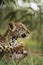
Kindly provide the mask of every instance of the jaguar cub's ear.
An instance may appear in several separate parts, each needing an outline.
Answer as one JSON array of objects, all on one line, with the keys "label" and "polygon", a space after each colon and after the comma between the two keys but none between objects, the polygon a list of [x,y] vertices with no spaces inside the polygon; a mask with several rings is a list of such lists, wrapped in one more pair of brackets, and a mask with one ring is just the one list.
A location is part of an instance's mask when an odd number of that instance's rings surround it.
[{"label": "jaguar cub's ear", "polygon": [[13,25],[14,24],[10,23],[8,25],[11,30],[13,29]]},{"label": "jaguar cub's ear", "polygon": [[14,22],[10,22],[9,24],[8,22],[8,30],[11,30],[13,33],[16,29],[16,27]]}]

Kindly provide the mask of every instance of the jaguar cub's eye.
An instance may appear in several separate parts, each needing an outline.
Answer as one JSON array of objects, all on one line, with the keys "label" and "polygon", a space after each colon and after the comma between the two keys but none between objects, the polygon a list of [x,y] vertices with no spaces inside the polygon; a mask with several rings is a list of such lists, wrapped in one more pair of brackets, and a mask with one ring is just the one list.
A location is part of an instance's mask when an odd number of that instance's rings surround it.
[{"label": "jaguar cub's eye", "polygon": [[24,38],[25,36],[26,38],[26,34],[24,32],[21,36]]}]

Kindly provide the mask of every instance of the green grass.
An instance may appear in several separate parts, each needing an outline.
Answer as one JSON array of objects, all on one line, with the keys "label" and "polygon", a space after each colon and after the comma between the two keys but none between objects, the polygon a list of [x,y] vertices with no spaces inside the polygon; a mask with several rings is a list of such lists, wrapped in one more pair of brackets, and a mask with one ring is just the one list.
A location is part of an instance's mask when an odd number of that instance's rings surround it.
[{"label": "green grass", "polygon": [[4,62],[6,61],[2,59],[0,62],[0,65],[39,65],[43,65],[43,58],[40,58],[32,55],[28,55],[27,57],[21,60],[15,62],[13,59],[10,59],[7,63],[7,64]]},{"label": "green grass", "polygon": [[28,38],[23,39],[25,38],[18,38],[18,42],[24,42],[25,46],[28,50],[35,50],[41,52],[41,51],[40,42],[39,44],[36,40],[32,40]]}]

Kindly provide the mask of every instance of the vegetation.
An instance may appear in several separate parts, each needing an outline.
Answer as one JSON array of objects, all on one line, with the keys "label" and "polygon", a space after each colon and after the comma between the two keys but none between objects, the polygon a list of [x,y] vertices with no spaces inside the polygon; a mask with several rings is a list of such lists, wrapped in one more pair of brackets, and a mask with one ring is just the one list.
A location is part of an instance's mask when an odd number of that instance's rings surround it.
[{"label": "vegetation", "polygon": [[0,61],[0,65],[43,65],[43,58],[37,57],[30,55],[28,56],[24,59],[23,60],[14,62],[14,60],[10,59],[8,63],[6,64],[4,60],[3,59]]},{"label": "vegetation", "polygon": [[[21,60],[22,61],[17,62],[19,61],[16,62],[12,59],[8,60],[10,61],[6,63],[8,64],[6,64],[4,60],[6,59],[3,60],[3,57],[1,61],[0,60],[0,65],[24,65],[24,64],[27,65],[43,65],[43,57],[42,59],[43,56],[41,58],[40,55],[41,53],[43,55],[43,1],[41,0],[23,0],[24,5],[22,7],[22,2],[21,4],[17,2],[20,2],[22,0],[2,0],[4,1],[4,5],[3,2],[0,6],[0,34],[4,34],[4,32],[5,32],[7,28],[7,24],[10,22],[21,22],[27,26],[27,27],[30,31],[30,38],[22,39],[23,38],[18,39],[18,42],[22,42],[21,41],[25,43],[26,48],[30,51],[32,51],[31,53],[31,54],[29,54],[26,58]],[[40,53],[38,57],[37,58],[37,54],[36,56],[35,53]],[[36,8],[35,10],[32,6],[37,6],[34,8]],[[34,53],[32,56],[32,52]],[[27,8],[26,6],[27,4]],[[33,4],[35,5],[32,5]]]}]

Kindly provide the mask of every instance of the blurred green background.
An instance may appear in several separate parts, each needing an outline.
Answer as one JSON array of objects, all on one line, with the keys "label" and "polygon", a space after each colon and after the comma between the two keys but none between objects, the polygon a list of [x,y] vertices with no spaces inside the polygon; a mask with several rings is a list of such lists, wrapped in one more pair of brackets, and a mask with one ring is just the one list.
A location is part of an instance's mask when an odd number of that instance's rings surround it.
[{"label": "blurred green background", "polygon": [[[21,22],[26,25],[26,26],[30,31],[30,38],[26,39],[21,39],[23,38],[18,39],[18,43],[19,42],[23,41],[25,44],[26,48],[30,51],[33,51],[31,53],[33,52],[34,53],[32,56],[32,54],[28,54],[30,55],[26,58],[22,60],[18,63],[19,62],[14,62],[14,60],[10,59],[7,65],[43,65],[43,57],[42,59],[43,56],[40,57],[40,55],[39,56],[35,55],[36,54],[35,53],[39,54],[43,55],[43,0],[3,0],[0,5],[0,34],[2,34],[2,36],[5,32],[7,28],[8,23],[11,22]],[[0,65],[6,65],[4,61],[3,62],[3,57],[2,60],[0,62],[1,64]],[[33,56],[34,55],[36,56]]]}]

